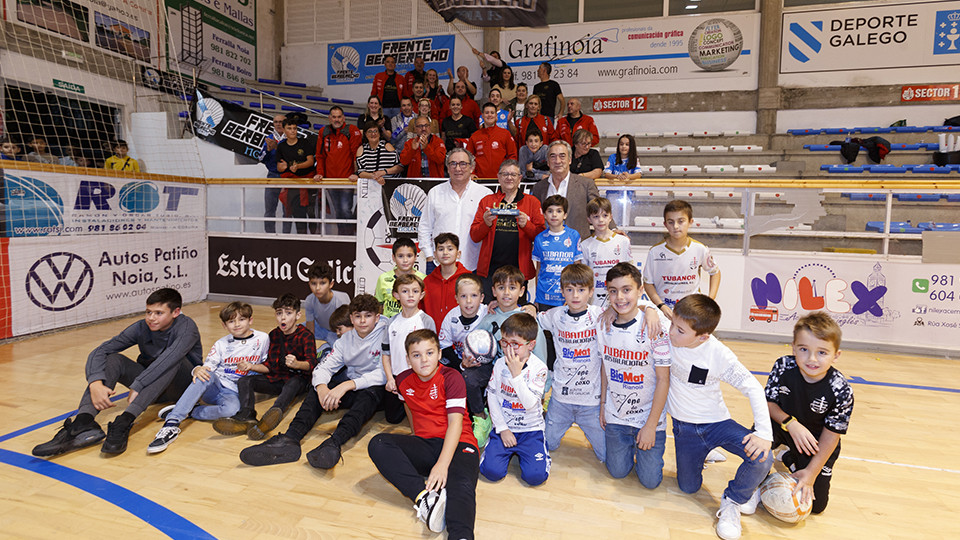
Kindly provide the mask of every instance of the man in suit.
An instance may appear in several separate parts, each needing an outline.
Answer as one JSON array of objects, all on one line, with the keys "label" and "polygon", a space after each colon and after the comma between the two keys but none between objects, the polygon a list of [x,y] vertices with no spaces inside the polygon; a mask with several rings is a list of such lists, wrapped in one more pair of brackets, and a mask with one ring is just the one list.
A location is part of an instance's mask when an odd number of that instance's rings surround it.
[{"label": "man in suit", "polygon": [[570,166],[573,153],[569,144],[564,141],[560,140],[550,143],[547,152],[547,160],[550,171],[550,176],[536,183],[530,192],[541,201],[554,194],[559,194],[567,198],[569,210],[566,221],[566,225],[580,232],[581,239],[591,236],[586,207],[588,202],[600,195],[594,180],[580,175],[570,173]]}]

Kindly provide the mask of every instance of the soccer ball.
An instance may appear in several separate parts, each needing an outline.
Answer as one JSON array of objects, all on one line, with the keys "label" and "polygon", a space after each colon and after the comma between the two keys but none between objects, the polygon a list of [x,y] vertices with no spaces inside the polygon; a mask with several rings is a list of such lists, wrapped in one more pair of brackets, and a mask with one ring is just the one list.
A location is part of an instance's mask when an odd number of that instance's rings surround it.
[{"label": "soccer ball", "polygon": [[469,333],[464,340],[464,346],[466,351],[473,355],[478,362],[486,364],[493,361],[496,354],[496,342],[493,335],[488,330],[478,329]]},{"label": "soccer ball", "polygon": [[760,486],[760,499],[763,505],[771,515],[785,522],[796,523],[803,520],[810,514],[812,506],[810,502],[802,505],[799,495],[792,493],[798,482],[788,474],[781,472],[774,472],[769,475]]}]

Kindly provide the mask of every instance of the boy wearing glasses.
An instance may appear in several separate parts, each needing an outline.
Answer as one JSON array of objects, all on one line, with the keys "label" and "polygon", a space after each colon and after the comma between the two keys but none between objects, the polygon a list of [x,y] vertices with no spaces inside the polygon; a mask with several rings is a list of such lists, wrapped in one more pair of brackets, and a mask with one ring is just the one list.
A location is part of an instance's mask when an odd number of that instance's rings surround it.
[{"label": "boy wearing glasses", "polygon": [[547,365],[532,352],[536,345],[539,328],[535,318],[527,313],[515,313],[503,322],[500,342],[501,354],[495,362],[487,393],[488,405],[494,429],[486,446],[479,465],[480,473],[490,481],[498,481],[506,476],[509,463],[515,454],[519,460],[522,480],[532,486],[540,485],[548,479],[551,462],[544,438],[544,423],[542,402],[547,376]]}]

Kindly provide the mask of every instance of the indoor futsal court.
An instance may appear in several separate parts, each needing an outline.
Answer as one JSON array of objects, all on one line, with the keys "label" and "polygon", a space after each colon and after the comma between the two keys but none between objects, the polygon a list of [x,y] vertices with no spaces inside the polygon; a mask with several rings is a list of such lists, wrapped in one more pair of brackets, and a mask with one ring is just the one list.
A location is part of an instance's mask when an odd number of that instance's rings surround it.
[{"label": "indoor futsal court", "polygon": [[[416,519],[412,505],[378,474],[365,449],[372,436],[384,430],[405,431],[409,425],[388,426],[379,412],[354,442],[344,447],[342,464],[327,472],[311,468],[303,457],[298,463],[255,468],[241,464],[237,453],[254,442],[218,435],[208,423],[186,420],[180,438],[161,454],[147,455],[146,448],[160,427],[154,405],[136,421],[126,453],[108,459],[94,446],[46,460],[30,457],[31,447],[51,437],[66,416],[73,415],[83,388],[83,365],[90,350],[138,318],[130,317],[16,341],[0,346],[0,364],[5,372],[0,383],[0,538],[191,538],[252,539],[291,538],[438,538]],[[956,360],[844,350],[836,365],[853,384],[856,402],[849,432],[843,437],[827,510],[795,526],[778,521],[763,510],[742,518],[744,538],[960,538],[960,523],[954,510],[960,505],[960,466],[956,459],[960,436],[952,427],[954,411],[960,410],[960,367]],[[663,484],[650,492],[633,477],[615,481],[593,455],[579,429],[572,428],[554,457],[549,481],[534,489],[521,483],[515,461],[508,476],[497,484],[478,481],[477,538],[715,538],[715,513],[725,484],[736,468],[736,458],[707,467],[703,487],[695,496],[685,495],[677,489],[672,438],[668,435]],[[790,350],[782,344],[725,341],[763,383],[774,360]],[[198,322],[205,346],[223,335],[217,314],[222,303],[204,302],[185,306],[184,312]],[[304,454],[331,433],[340,414],[325,415],[303,442]],[[726,400],[735,420],[748,424],[750,411],[745,397],[723,384]],[[274,326],[273,311],[256,305],[253,327],[267,331]],[[121,405],[97,416],[103,426],[123,410]],[[290,411],[278,429],[282,431],[293,417]],[[118,386],[118,399],[125,399],[125,389]],[[259,402],[258,411],[264,411],[270,402]]]}]

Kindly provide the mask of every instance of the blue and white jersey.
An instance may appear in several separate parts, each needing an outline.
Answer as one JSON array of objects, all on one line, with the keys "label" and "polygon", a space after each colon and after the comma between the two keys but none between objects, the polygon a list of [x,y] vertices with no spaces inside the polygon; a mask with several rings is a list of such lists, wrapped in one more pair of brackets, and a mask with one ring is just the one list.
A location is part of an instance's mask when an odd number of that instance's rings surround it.
[{"label": "blue and white jersey", "polygon": [[[498,107],[497,114],[496,126],[505,129],[509,129],[508,122],[509,114],[509,110],[499,109]],[[484,122],[482,113],[477,120],[477,126],[483,126]]]},{"label": "blue and white jersey", "polygon": [[578,261],[582,261],[583,257],[580,247],[580,235],[576,230],[565,226],[563,231],[558,234],[553,233],[548,229],[538,234],[534,241],[532,253],[532,261],[541,263],[537,279],[536,303],[557,306],[564,304],[560,282],[560,276],[564,267]]},{"label": "blue and white jersey", "polygon": [[585,406],[598,406],[600,402],[601,379],[601,361],[597,346],[597,331],[598,323],[603,312],[602,308],[590,304],[583,313],[571,313],[568,306],[560,306],[538,314],[538,322],[542,330],[552,332],[556,353],[556,359],[553,367],[552,398],[565,404]]}]

